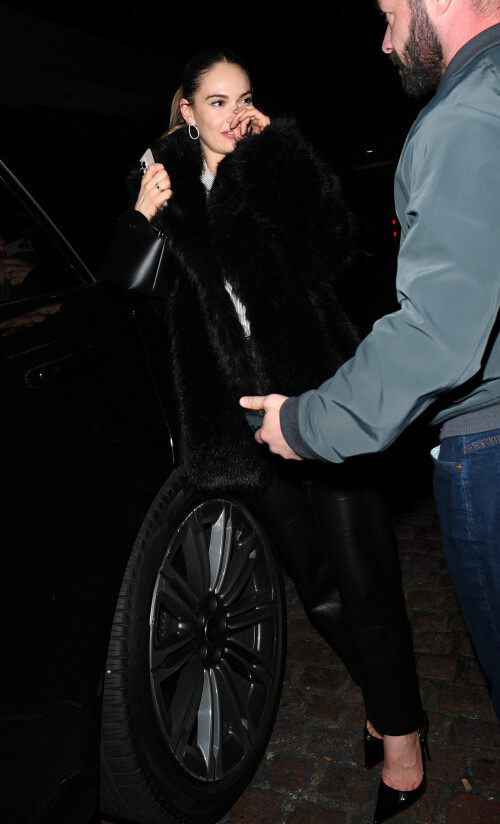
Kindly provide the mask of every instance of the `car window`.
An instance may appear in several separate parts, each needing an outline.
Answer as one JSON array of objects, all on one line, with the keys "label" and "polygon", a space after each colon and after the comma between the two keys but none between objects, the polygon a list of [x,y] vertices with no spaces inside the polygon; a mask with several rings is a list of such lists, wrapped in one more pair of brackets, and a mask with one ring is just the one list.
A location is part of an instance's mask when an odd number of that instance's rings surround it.
[{"label": "car window", "polygon": [[62,291],[82,284],[82,279],[73,262],[64,252],[50,232],[49,226],[37,212],[36,207],[7,184],[6,180],[0,179],[0,303]]}]

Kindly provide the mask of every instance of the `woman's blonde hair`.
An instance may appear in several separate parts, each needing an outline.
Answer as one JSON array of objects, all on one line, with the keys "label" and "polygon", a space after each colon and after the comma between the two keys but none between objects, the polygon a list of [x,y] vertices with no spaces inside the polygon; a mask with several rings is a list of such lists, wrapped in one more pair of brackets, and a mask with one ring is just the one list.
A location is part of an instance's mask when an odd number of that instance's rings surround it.
[{"label": "woman's blonde hair", "polygon": [[162,136],[166,136],[187,125],[180,110],[180,100],[184,98],[191,104],[205,74],[216,65],[220,63],[225,63],[237,65],[249,76],[248,71],[245,66],[232,50],[223,48],[213,48],[204,51],[193,57],[185,66],[182,77],[182,83],[175,93],[172,100],[169,126]]}]

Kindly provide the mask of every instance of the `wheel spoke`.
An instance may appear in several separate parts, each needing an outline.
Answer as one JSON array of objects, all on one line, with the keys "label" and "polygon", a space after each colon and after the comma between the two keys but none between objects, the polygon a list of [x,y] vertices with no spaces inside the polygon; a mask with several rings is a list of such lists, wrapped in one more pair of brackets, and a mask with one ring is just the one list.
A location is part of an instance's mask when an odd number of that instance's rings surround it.
[{"label": "wheel spoke", "polygon": [[169,742],[172,749],[177,758],[182,761],[189,741],[192,736],[194,726],[196,722],[204,683],[203,669],[196,660],[192,660],[183,670],[173,698],[168,709],[171,725],[171,732],[169,736]]},{"label": "wheel spoke", "polygon": [[153,680],[155,687],[159,685],[164,680],[169,678],[185,666],[196,652],[195,635],[193,629],[183,629],[173,634],[158,646],[153,642],[151,645],[150,664]]},{"label": "wheel spoke", "polygon": [[198,725],[197,744],[206,767],[206,775],[209,780],[215,780],[221,776],[222,734],[222,719],[218,686],[214,671],[205,671],[203,689],[198,714]]},{"label": "wheel spoke", "polygon": [[210,584],[209,549],[205,529],[198,510],[194,510],[186,522],[182,531],[181,540],[183,553],[186,569],[188,586],[200,599],[207,594]]},{"label": "wheel spoke", "polygon": [[277,619],[277,608],[276,603],[258,604],[253,606],[247,602],[242,610],[242,602],[238,602],[237,606],[227,610],[227,627],[231,632],[235,632],[252,627],[261,622],[268,619]]},{"label": "wheel spoke", "polygon": [[258,682],[268,686],[274,674],[274,664],[273,660],[266,657],[253,648],[251,648],[234,638],[230,638],[227,643],[225,650],[226,657],[230,662],[233,669],[245,678],[251,683]]},{"label": "wheel spoke", "polygon": [[211,529],[209,550],[210,570],[210,589],[214,592],[218,593],[221,589],[223,585],[228,567],[232,549],[233,529],[232,506],[226,502],[223,505],[218,519],[213,524]]},{"label": "wheel spoke", "polygon": [[248,751],[255,736],[255,730],[249,708],[238,687],[230,668],[226,663],[222,662],[216,673],[223,718],[231,733],[238,740],[243,752]]},{"label": "wheel spoke", "polygon": [[256,534],[252,533],[242,541],[235,542],[229,567],[227,571],[222,594],[225,602],[228,606],[235,601],[243,591],[247,585],[253,573],[259,557],[258,542]]},{"label": "wheel spoke", "polygon": [[199,603],[198,599],[188,585],[183,577],[174,569],[171,563],[167,559],[161,568],[157,582],[156,597],[157,595],[156,608],[157,610],[160,603],[175,617],[179,619],[187,619],[192,621],[198,609]]}]

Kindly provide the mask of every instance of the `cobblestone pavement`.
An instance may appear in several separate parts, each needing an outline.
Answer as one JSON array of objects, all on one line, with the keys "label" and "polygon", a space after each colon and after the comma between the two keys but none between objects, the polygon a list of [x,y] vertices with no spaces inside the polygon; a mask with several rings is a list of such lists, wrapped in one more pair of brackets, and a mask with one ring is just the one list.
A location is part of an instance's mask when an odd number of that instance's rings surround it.
[{"label": "cobblestone pavement", "polygon": [[[405,593],[412,627],[423,701],[429,716],[431,761],[428,765],[428,787],[424,797],[405,814],[391,820],[398,824],[500,824],[500,728],[492,709],[489,694],[465,628],[443,554],[438,521],[430,488],[426,484],[412,502],[393,506],[393,521],[398,539]],[[342,663],[308,622],[291,580],[285,577],[289,621],[287,666],[281,705],[267,752],[253,782],[220,824],[371,824],[381,768],[366,772],[363,765],[362,733],[364,712],[359,688],[351,680]]]},{"label": "cobblestone pavement", "polygon": [[[491,706],[490,697],[465,628],[443,554],[438,521],[431,492],[424,491],[415,503],[392,513],[398,539],[405,592],[412,627],[423,702],[430,719],[428,779],[427,793],[406,814],[391,820],[401,824],[500,824],[500,727]],[[219,824],[370,824],[381,770],[364,771],[361,735],[365,716],[359,688],[353,683],[340,660],[309,624],[291,581],[286,579],[289,620],[288,658],[281,706],[265,759],[249,788]]]}]

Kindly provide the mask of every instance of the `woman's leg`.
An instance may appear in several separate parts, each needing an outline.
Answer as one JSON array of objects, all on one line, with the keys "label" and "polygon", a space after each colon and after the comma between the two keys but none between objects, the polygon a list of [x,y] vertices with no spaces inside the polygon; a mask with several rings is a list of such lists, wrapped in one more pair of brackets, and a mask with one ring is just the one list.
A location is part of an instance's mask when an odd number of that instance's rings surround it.
[{"label": "woman's leg", "polygon": [[395,540],[382,498],[371,488],[359,490],[349,482],[347,472],[335,473],[336,482],[345,481],[344,489],[322,483],[312,482],[308,493],[304,487],[276,475],[270,487],[261,493],[247,495],[249,504],[273,537],[290,571],[311,621],[343,658],[354,679],[362,685],[367,710],[387,735],[384,740],[385,755],[383,773],[384,783],[399,790],[413,790],[422,781],[422,761],[416,729],[422,726],[423,716],[417,682],[411,637],[403,596]]},{"label": "woman's leg", "polygon": [[327,560],[324,543],[313,513],[308,493],[301,481],[300,471],[296,482],[275,472],[271,485],[260,493],[247,493],[245,497],[254,514],[259,518],[271,536],[293,580],[310,621],[342,658],[354,680],[359,683],[360,679],[353,648],[345,628],[338,591],[332,570]]},{"label": "woman's leg", "polygon": [[327,482],[323,479],[310,483],[310,499],[327,547],[327,555],[339,593],[344,622],[357,664],[368,718],[380,733],[398,737],[413,732],[422,726],[423,714],[418,686],[410,626],[406,611],[395,538],[382,497],[374,487],[359,488],[343,467],[335,467]]}]

